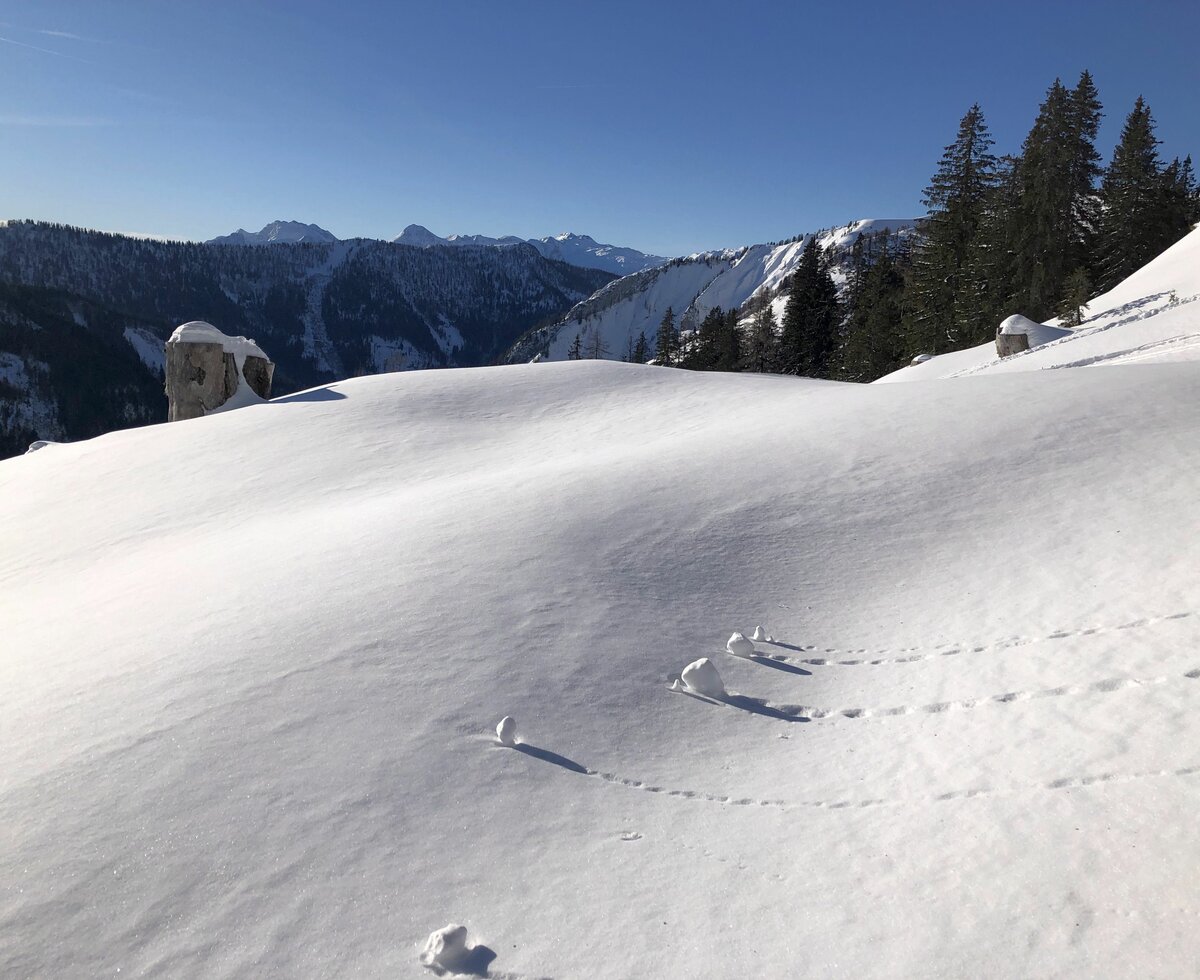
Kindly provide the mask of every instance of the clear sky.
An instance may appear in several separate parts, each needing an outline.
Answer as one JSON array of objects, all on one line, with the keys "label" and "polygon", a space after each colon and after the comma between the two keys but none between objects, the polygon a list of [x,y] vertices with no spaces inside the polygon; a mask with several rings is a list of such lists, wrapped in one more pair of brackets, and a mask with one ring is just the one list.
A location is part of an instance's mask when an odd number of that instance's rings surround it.
[{"label": "clear sky", "polygon": [[1200,154],[1200,3],[1195,0],[976,3],[772,2],[509,0],[190,2],[183,0],[0,0],[0,217],[33,217],[113,230],[200,239],[282,218],[316,222],[339,236],[393,237],[411,222],[436,231],[538,237],[568,230],[662,254],[772,240],[861,217],[899,217],[920,213],[920,194],[964,110],[979,100],[1002,151],[1016,151],[1055,75],[1072,84],[1083,67],[1092,70],[1107,112],[1100,141],[1106,156],[1137,94],[1148,98],[1165,155]]}]

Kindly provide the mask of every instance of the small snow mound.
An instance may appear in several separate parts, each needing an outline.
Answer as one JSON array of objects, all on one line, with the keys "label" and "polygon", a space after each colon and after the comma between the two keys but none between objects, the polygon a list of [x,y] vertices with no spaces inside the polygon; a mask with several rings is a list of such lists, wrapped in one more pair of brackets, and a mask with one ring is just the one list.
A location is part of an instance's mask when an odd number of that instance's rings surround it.
[{"label": "small snow mound", "polygon": [[682,683],[686,689],[705,696],[720,698],[726,695],[724,684],[716,667],[708,658],[701,658],[687,665],[682,672]]},{"label": "small snow mound", "polygon": [[224,351],[238,355],[240,368],[241,359],[247,356],[261,357],[265,360],[271,360],[254,341],[242,336],[228,336],[213,325],[205,321],[190,321],[176,328],[168,340],[167,344],[186,343],[208,343],[221,344]]},{"label": "small snow mound", "polygon": [[515,719],[510,716],[505,716],[498,724],[496,728],[496,732],[499,743],[510,748],[516,746],[517,726]]},{"label": "small snow mound", "polygon": [[922,353],[913,357],[909,366],[915,366],[926,362],[932,359],[935,355],[928,353]]},{"label": "small snow mound", "polygon": [[30,454],[52,445],[58,445],[58,443],[47,440],[37,440],[30,444],[25,454]]},{"label": "small snow mound", "polygon": [[1030,349],[1070,335],[1074,332],[1068,329],[1052,327],[1019,314],[1015,314],[1005,319],[997,329],[997,335],[1008,335],[1023,334],[1027,336]]},{"label": "small snow mound", "polygon": [[[727,642],[726,648],[729,653],[738,656],[748,656],[753,655],[755,649],[752,641],[748,639],[740,632],[734,632]],[[761,626],[758,631],[761,632]]]},{"label": "small snow mound", "polygon": [[458,970],[467,958],[467,930],[465,926],[453,923],[431,933],[420,956],[420,963],[440,975]]},{"label": "small snow mound", "polygon": [[756,627],[751,639],[760,642],[767,641],[768,636],[763,626],[760,625]]}]

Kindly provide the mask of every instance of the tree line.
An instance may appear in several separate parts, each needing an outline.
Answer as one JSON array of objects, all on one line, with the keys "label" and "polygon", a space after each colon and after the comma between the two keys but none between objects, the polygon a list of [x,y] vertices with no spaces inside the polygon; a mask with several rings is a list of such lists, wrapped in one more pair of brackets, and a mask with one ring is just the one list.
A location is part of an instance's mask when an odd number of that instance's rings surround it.
[{"label": "tree line", "polygon": [[[631,338],[622,359],[702,370],[770,372],[868,382],[898,368],[918,354],[939,354],[987,342],[1003,318],[1017,312],[1040,322],[1057,315],[1070,327],[1080,324],[1089,297],[1107,291],[1187,234],[1200,220],[1200,198],[1191,158],[1162,160],[1150,106],[1139,96],[1127,117],[1107,168],[1095,146],[1103,108],[1090,73],[1085,70],[1071,89],[1055,78],[1017,155],[996,156],[982,108],[975,103],[961,119],[954,141],[946,147],[921,201],[928,210],[915,241],[885,232],[859,236],[840,268],[847,278],[840,291],[831,272],[831,260],[809,236],[796,268],[779,289],[783,312],[777,324],[773,296],[758,295],[738,311],[711,310],[697,328],[681,330],[673,310],[666,311],[655,337]],[[576,337],[570,357],[608,356],[601,339]]]}]

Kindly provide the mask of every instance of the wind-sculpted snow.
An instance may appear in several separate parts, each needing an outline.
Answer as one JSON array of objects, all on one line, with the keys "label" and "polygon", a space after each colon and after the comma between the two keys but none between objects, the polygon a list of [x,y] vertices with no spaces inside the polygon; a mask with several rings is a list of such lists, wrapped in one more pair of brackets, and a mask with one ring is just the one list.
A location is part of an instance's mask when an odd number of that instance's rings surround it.
[{"label": "wind-sculpted snow", "polygon": [[1200,554],[1195,362],[1155,363],[874,387],[586,362],[364,376],[216,416],[119,432],[0,461],[0,975],[20,977],[171,976],[433,976],[425,968],[496,977],[1191,976],[1197,959],[1194,816],[1200,800]]}]

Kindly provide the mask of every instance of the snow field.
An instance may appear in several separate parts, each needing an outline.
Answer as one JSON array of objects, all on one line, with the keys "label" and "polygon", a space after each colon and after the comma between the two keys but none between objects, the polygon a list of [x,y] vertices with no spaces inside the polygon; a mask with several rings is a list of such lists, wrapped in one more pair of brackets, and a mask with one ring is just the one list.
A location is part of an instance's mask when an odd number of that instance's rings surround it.
[{"label": "snow field", "polygon": [[[1195,412],[1200,380],[1193,363],[985,376],[958,383],[861,386],[587,362],[367,377],[204,419],[113,434],[0,463],[0,911],[0,974],[65,977],[148,973],[214,976],[422,975],[422,943],[447,922],[464,922],[494,956],[491,976],[1078,975],[1187,974],[1196,961],[1192,818],[1200,798],[1195,706],[1200,684]],[[773,625],[753,657],[721,657],[722,699],[672,696],[665,682],[711,648],[719,627],[753,618]],[[523,723],[512,751],[500,751],[486,727],[506,712]],[[729,467],[729,459],[773,460],[769,472]]]}]

